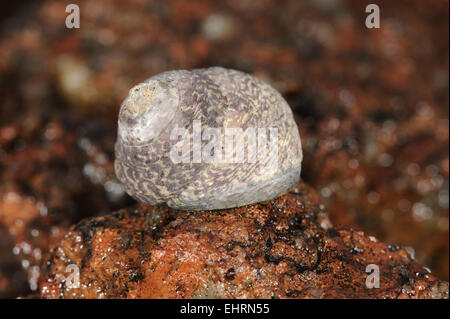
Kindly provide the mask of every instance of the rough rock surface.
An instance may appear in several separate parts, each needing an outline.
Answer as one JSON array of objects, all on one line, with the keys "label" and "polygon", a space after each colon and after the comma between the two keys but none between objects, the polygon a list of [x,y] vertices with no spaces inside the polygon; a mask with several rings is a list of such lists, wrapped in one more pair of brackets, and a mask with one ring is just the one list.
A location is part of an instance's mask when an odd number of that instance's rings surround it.
[{"label": "rough rock surface", "polygon": [[[40,286],[41,297],[46,298],[248,298],[448,298],[448,283],[439,280],[415,262],[406,250],[379,242],[374,238],[348,228],[334,228],[328,219],[325,207],[320,204],[317,193],[301,182],[294,191],[270,202],[234,209],[220,211],[182,212],[160,207],[141,205],[101,217],[86,219],[73,226],[52,253]],[[370,264],[378,264],[380,273],[380,288],[366,288],[366,267]],[[66,272],[70,264],[79,268],[80,286],[72,289],[65,281],[73,271]]]},{"label": "rough rock surface", "polygon": [[36,291],[42,263],[54,243],[61,238],[71,225],[86,217],[108,212],[118,208],[126,202],[124,192],[114,175],[112,160],[115,131],[109,126],[104,125],[97,119],[95,123],[78,119],[73,115],[65,116],[59,112],[48,113],[41,110],[33,110],[8,116],[8,123],[3,123],[4,118],[0,118],[0,298],[14,297]]}]

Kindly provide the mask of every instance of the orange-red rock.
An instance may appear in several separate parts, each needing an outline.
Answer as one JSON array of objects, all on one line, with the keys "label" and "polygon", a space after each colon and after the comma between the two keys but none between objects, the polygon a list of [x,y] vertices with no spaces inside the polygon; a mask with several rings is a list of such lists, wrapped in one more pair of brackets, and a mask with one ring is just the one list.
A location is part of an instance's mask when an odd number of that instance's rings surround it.
[{"label": "orange-red rock", "polygon": [[[72,227],[52,253],[46,267],[46,272],[40,283],[40,293],[43,298],[332,298],[448,298],[448,283],[439,280],[415,262],[404,249],[379,242],[374,238],[348,228],[332,228],[324,206],[320,204],[317,194],[304,183],[300,183],[295,191],[272,201],[231,210],[190,212],[140,205],[108,215],[84,220]],[[380,288],[369,289],[366,285],[366,267],[371,264],[378,265],[380,274]],[[79,271],[80,287],[68,287],[68,265],[75,265]]]}]

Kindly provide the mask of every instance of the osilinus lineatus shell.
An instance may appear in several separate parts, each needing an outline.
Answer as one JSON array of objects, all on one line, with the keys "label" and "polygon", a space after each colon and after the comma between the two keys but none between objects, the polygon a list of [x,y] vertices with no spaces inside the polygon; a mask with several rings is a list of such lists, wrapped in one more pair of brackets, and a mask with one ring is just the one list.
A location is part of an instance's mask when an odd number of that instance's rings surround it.
[{"label": "osilinus lineatus shell", "polygon": [[210,210],[237,207],[257,202],[267,201],[286,193],[298,183],[300,176],[302,156],[300,136],[290,108],[280,94],[265,82],[242,72],[216,67],[204,69],[168,71],[155,76],[132,88],[121,106],[118,123],[118,135],[115,147],[115,168],[117,177],[123,183],[128,194],[140,201],[152,205],[164,203],[173,208],[188,210]]}]

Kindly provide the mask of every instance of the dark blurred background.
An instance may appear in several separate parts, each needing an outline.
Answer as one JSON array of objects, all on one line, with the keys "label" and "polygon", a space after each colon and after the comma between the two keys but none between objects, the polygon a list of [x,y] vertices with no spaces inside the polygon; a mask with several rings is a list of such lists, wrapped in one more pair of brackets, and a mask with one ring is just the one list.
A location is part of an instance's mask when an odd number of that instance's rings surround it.
[{"label": "dark blurred background", "polygon": [[[299,126],[304,149],[303,179],[320,193],[335,225],[349,225],[390,244],[406,246],[411,255],[442,279],[448,280],[449,226],[449,108],[449,1],[375,1],[313,0],[308,1],[242,0],[214,1],[190,0],[155,1],[134,0],[128,1],[111,0],[67,1],[45,0],[2,3],[0,32],[0,297],[24,296],[36,290],[41,264],[51,247],[71,225],[84,217],[107,213],[132,203],[115,178],[112,165],[117,113],[122,100],[133,85],[155,74],[172,69],[189,69],[216,65],[242,70],[265,80],[282,93],[292,108]],[[381,26],[378,30],[365,28],[365,6],[373,1],[381,8]],[[65,7],[70,3],[79,4],[81,12],[81,28],[67,29]]]}]

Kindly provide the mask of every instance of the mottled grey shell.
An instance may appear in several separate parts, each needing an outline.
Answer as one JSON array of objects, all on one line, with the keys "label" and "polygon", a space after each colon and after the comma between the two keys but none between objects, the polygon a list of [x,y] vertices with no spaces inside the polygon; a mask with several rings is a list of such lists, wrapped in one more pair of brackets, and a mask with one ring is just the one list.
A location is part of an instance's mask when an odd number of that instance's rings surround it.
[{"label": "mottled grey shell", "polygon": [[[261,80],[242,72],[216,67],[204,69],[171,71],[156,75],[131,89],[129,95],[122,103],[118,123],[118,136],[115,148],[115,168],[117,177],[123,183],[128,194],[140,201],[152,205],[164,203],[173,208],[188,210],[210,210],[230,208],[273,199],[287,192],[299,182],[302,156],[300,135],[291,110],[286,102],[276,90]],[[267,156],[267,161],[250,162],[247,157],[244,163],[216,162],[210,163],[193,161],[193,154],[188,162],[175,163],[169,154],[178,141],[171,138],[174,128],[183,128],[189,131],[190,150],[193,150],[193,120],[201,121],[202,134],[207,127],[219,128],[242,128],[245,132],[246,128],[276,128],[278,132],[278,154],[275,162],[272,153]],[[268,171],[261,167],[269,162],[277,163],[276,169]],[[207,146],[208,140],[201,140],[201,147]],[[247,148],[249,139],[244,139]]]}]

